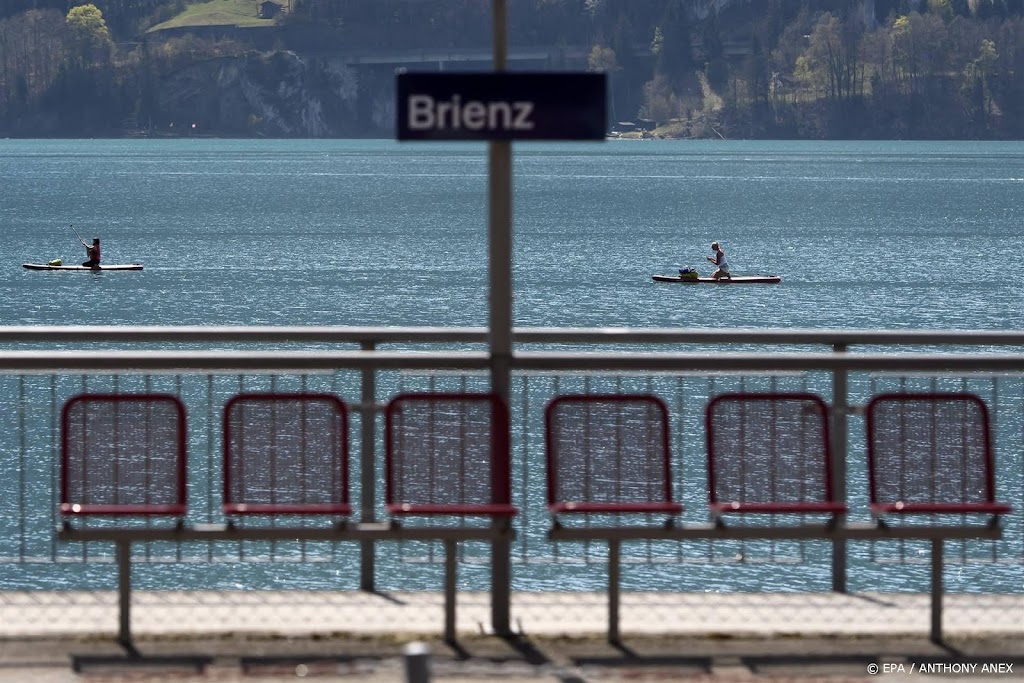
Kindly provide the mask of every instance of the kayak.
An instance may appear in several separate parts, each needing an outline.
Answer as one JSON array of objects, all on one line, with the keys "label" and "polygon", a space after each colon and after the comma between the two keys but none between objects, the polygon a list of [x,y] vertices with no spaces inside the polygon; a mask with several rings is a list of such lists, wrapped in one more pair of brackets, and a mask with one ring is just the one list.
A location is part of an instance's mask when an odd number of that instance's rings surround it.
[{"label": "kayak", "polygon": [[737,276],[717,279],[710,277],[684,278],[678,275],[653,275],[652,279],[657,282],[668,282],[688,284],[700,284],[704,283],[723,284],[773,284],[781,282],[781,277],[776,275]]},{"label": "kayak", "polygon": [[56,265],[25,263],[23,267],[30,270],[52,270],[75,271],[130,271],[143,270],[143,264],[123,264],[101,265],[97,268],[92,268],[79,265]]}]

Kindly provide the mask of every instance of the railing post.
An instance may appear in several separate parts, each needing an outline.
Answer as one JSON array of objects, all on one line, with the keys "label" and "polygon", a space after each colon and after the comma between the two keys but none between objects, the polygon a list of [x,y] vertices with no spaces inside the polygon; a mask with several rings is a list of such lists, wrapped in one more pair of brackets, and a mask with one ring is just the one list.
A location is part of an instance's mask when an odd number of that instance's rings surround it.
[{"label": "railing post", "polygon": [[944,591],[943,578],[944,544],[943,539],[939,537],[932,540],[931,547],[931,615],[930,640],[938,644],[942,644],[943,602],[943,595]]},{"label": "railing post", "polygon": [[457,544],[455,540],[448,539],[444,540],[445,560],[444,597],[445,606],[444,611],[445,615],[444,622],[444,639],[448,644],[456,643],[456,625],[457,565]]},{"label": "railing post", "polygon": [[118,637],[119,644],[131,655],[137,654],[132,641],[131,627],[131,542],[126,540],[116,542],[116,558],[118,569],[119,628]]},{"label": "railing post", "polygon": [[[847,501],[847,482],[846,472],[848,433],[848,372],[844,369],[835,369],[833,373],[833,392],[831,417],[832,445],[832,475],[833,493],[838,500]],[[832,543],[832,591],[842,593],[847,592],[847,545],[845,539],[835,538]],[[844,353],[848,350],[846,344],[837,343],[832,346],[835,353]],[[836,524],[842,526],[845,522],[846,514],[836,514]]]},{"label": "railing post", "polygon": [[620,541],[616,539],[610,539],[608,549],[608,641],[613,644],[621,643],[620,628],[620,598],[621,564]]},{"label": "railing post", "polygon": [[[510,141],[490,141],[488,147],[489,300],[489,343],[491,358],[491,389],[508,405],[509,401],[512,342],[512,157]],[[492,542],[491,601],[491,615],[492,629],[499,634],[510,634],[511,570],[511,543],[503,536]],[[493,67],[496,72],[505,71],[507,59],[507,0],[493,0]],[[492,524],[505,525],[507,520],[495,519]]]},{"label": "railing post", "polygon": [[[368,367],[361,372],[360,463],[360,521],[366,523],[375,522],[376,470],[375,466],[376,382],[376,370]],[[375,590],[375,543],[371,540],[365,540],[360,543],[360,590],[371,592]],[[363,351],[374,351],[376,344],[372,341],[364,341],[359,345]]]}]

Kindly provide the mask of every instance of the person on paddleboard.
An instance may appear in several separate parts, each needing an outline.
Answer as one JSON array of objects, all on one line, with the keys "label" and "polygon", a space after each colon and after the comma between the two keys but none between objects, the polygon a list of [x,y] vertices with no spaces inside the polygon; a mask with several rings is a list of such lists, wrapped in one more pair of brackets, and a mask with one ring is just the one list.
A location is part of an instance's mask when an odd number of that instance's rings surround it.
[{"label": "person on paddleboard", "polygon": [[724,277],[727,278],[731,277],[729,266],[725,253],[718,242],[712,242],[711,247],[715,253],[714,257],[709,256],[705,258],[718,267],[714,272],[711,277],[717,279]]},{"label": "person on paddleboard", "polygon": [[83,267],[94,268],[99,268],[101,257],[100,238],[94,238],[92,244],[90,245],[83,240],[81,242],[86,250],[88,260],[81,264]]}]

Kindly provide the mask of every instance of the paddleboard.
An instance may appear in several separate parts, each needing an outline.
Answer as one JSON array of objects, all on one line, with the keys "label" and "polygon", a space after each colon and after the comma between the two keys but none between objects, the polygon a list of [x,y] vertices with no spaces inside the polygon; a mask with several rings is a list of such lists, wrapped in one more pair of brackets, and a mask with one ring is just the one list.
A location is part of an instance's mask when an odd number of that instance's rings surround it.
[{"label": "paddleboard", "polygon": [[737,276],[717,279],[710,277],[686,278],[676,275],[653,275],[652,279],[657,282],[669,282],[687,284],[702,284],[706,283],[717,284],[773,284],[781,282],[781,277],[776,275]]},{"label": "paddleboard", "polygon": [[143,270],[143,264],[122,264],[102,265],[97,268],[86,267],[79,265],[54,265],[26,263],[22,267],[31,270],[52,270],[75,271],[104,271]]}]

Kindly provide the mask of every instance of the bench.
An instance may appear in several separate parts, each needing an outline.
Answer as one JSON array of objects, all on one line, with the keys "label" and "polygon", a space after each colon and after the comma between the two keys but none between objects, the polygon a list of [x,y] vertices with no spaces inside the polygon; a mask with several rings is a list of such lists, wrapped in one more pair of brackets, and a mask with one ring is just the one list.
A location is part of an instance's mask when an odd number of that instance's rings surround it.
[{"label": "bench", "polygon": [[[131,654],[137,656],[131,637],[131,543],[149,541],[379,541],[439,541],[445,544],[445,639],[455,640],[456,548],[460,541],[508,542],[514,536],[509,519],[518,511],[510,504],[508,414],[504,401],[491,394],[401,394],[387,406],[385,469],[389,522],[356,524],[350,521],[348,466],[348,410],[341,400],[329,394],[243,394],[229,399],[223,415],[224,458],[223,523],[186,525],[186,419],[184,406],[175,396],[156,394],[84,394],[68,400],[62,413],[60,541],[114,541],[118,566],[119,622],[118,642]],[[486,526],[415,524],[417,517],[448,520],[480,515],[493,522]],[[95,528],[75,523],[98,516],[113,516],[117,520]],[[277,522],[282,517],[301,520],[302,525]]]},{"label": "bench", "polygon": [[846,503],[836,499],[833,490],[828,408],[818,396],[804,393],[734,394],[722,394],[709,401],[706,411],[708,491],[712,518],[718,520],[729,514],[826,514],[834,524],[836,516],[847,513]]},{"label": "bench", "polygon": [[[672,499],[668,412],[659,398],[650,395],[560,396],[551,401],[546,412],[548,503],[552,523],[548,536],[552,541],[600,541],[608,543],[608,639],[619,643],[620,543],[637,540],[853,540],[924,539],[932,541],[931,639],[942,641],[942,539],[999,539],[1001,535],[997,517],[1011,509],[986,498],[952,504],[957,511],[991,515],[985,525],[958,524],[896,525],[882,523],[854,524],[845,522],[846,503],[836,499],[832,490],[828,408],[821,399],[808,393],[774,394],[728,394],[712,398],[706,409],[709,515],[713,522],[682,525],[675,519],[683,507]],[[991,494],[991,452],[950,448],[950,444],[934,438],[940,430],[924,431],[926,448],[905,448],[908,472],[922,453],[942,453],[948,467],[960,457],[963,469],[977,473]],[[984,410],[953,412],[944,409],[945,395],[926,397],[921,409],[963,422],[966,433],[988,428]],[[881,399],[868,408],[868,426],[875,443],[871,463],[879,462],[881,445],[903,437],[875,422],[891,412]],[[884,503],[877,477],[872,479],[872,511],[911,511],[904,502]],[[624,512],[661,513],[653,520],[621,521]],[[574,515],[587,519],[587,525],[568,525],[564,520]],[[726,523],[733,515],[743,517],[743,524]],[[905,409],[919,405],[905,400],[900,406]],[[952,505],[939,497],[932,505]],[[778,524],[779,519],[794,518],[793,522]],[[748,520],[767,518],[770,524]]]},{"label": "bench", "polygon": [[1012,507],[996,501],[991,431],[988,409],[980,397],[965,393],[888,393],[873,397],[866,407],[867,455],[871,514],[880,528],[888,528],[898,523],[904,529],[943,529],[944,520],[952,515],[960,518],[956,526],[963,533],[937,533],[931,536],[932,631],[933,641],[941,639],[941,600],[943,589],[942,559],[945,539],[977,538],[985,529],[998,532],[1000,515],[1012,513]]}]

